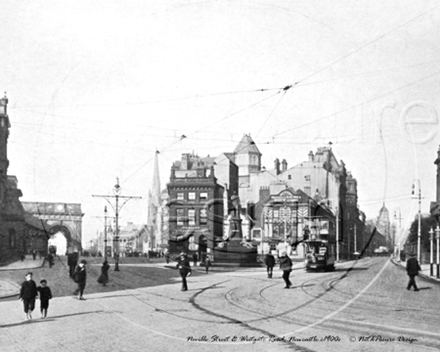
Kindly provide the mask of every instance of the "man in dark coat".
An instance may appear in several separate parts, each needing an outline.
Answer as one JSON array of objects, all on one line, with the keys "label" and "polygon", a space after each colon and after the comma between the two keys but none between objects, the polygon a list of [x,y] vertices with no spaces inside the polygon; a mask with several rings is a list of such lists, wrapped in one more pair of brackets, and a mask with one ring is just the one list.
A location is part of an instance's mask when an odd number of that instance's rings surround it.
[{"label": "man in dark coat", "polygon": [[182,291],[186,291],[188,290],[186,277],[191,275],[191,269],[189,260],[186,254],[187,253],[181,253],[176,267],[179,269],[180,274],[182,278]]},{"label": "man in dark coat", "polygon": [[26,319],[31,321],[32,317],[32,312],[35,307],[35,300],[38,294],[36,283],[32,279],[33,273],[29,272],[25,275],[26,281],[23,282],[21,286],[19,298],[23,301],[24,311],[26,314]]},{"label": "man in dark coat", "polygon": [[414,286],[414,291],[419,291],[415,281],[415,275],[416,277],[421,269],[418,261],[413,253],[409,255],[411,256],[407,263],[406,267],[407,273],[409,277],[409,281],[407,286],[407,290],[410,290],[412,286],[413,288]]},{"label": "man in dark coat", "polygon": [[76,267],[78,262],[78,252],[68,253],[68,261],[69,271],[69,275],[72,279]]},{"label": "man in dark coat", "polygon": [[273,270],[273,268],[275,264],[275,259],[273,255],[269,251],[266,255],[264,260],[266,267],[267,265],[267,270],[268,278],[272,278]]},{"label": "man in dark coat", "polygon": [[77,267],[73,276],[74,281],[78,284],[78,287],[74,294],[77,295],[78,293],[78,299],[81,300],[85,300],[85,298],[83,298],[83,294],[86,284],[86,275],[87,277],[85,265],[87,261],[83,260],[82,259],[80,263]]},{"label": "man in dark coat", "polygon": [[290,288],[292,284],[289,278],[290,274],[292,270],[292,262],[288,255],[287,257],[287,252],[284,251],[279,259],[280,268],[283,272],[283,278],[285,282],[286,286],[283,288],[288,289]]}]

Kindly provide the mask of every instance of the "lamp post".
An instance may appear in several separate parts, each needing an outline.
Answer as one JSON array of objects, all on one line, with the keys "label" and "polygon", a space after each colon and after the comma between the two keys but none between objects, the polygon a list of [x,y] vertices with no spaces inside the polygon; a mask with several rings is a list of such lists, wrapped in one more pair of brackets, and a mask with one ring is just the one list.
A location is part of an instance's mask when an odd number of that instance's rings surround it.
[{"label": "lamp post", "polygon": [[[115,212],[115,228],[116,226],[114,241],[115,239],[115,245],[114,243],[115,249],[115,271],[119,271],[119,228],[118,223],[119,213],[122,207],[131,199],[140,199],[143,197],[133,196],[120,196],[121,188],[119,184],[119,178],[117,178],[117,182],[113,189],[114,195],[91,195],[94,197],[101,197],[107,200],[113,208]],[[115,198],[115,208],[111,203],[108,198]],[[119,207],[119,198],[125,199],[125,202]]]},{"label": "lamp post", "polygon": [[104,209],[104,244],[104,260],[107,261],[107,206],[105,206]]},{"label": "lamp post", "polygon": [[339,212],[338,207],[335,207],[336,225],[336,262],[339,262]]},{"label": "lamp post", "polygon": [[113,189],[113,190],[115,197],[115,204],[116,202],[115,211],[115,228],[116,226],[115,233],[116,246],[115,261],[115,271],[119,271],[119,258],[120,254],[119,249],[120,249],[119,242],[119,228],[118,223],[119,209],[118,202],[121,190],[121,188],[119,184],[119,180],[117,177],[117,182]]},{"label": "lamp post", "polygon": [[430,242],[430,276],[433,276],[433,246],[434,232],[431,226],[429,233],[430,237],[429,236]]},{"label": "lamp post", "polygon": [[439,250],[440,250],[439,246],[440,234],[440,228],[438,224],[435,231],[436,235],[436,245],[437,261],[436,259],[437,267],[437,278],[440,278],[440,271],[439,273],[440,265],[440,254]]},{"label": "lamp post", "polygon": [[416,179],[413,184],[412,187],[412,196],[415,197],[415,181],[417,181],[418,185],[418,201],[419,205],[418,216],[418,226],[417,245],[417,259],[420,264],[421,246],[421,189],[420,180]]}]

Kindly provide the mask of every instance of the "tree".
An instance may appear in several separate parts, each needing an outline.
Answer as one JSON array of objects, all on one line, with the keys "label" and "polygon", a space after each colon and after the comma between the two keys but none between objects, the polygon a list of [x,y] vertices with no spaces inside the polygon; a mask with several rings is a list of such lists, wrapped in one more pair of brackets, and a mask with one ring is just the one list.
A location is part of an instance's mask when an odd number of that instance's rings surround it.
[{"label": "tree", "polygon": [[[437,226],[437,222],[435,218],[431,215],[428,217],[421,217],[421,251],[429,251],[430,247],[429,232],[432,227],[433,231]],[[418,237],[418,219],[416,218],[412,223],[410,228],[410,232],[407,239],[407,243],[417,243]]]}]

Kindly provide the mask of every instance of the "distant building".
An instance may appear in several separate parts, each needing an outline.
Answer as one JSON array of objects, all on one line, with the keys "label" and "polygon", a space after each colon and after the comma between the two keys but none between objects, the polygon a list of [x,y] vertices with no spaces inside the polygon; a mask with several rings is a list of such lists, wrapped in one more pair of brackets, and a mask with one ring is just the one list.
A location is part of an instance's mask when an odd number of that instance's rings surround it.
[{"label": "distant building", "polygon": [[391,225],[390,221],[389,212],[385,205],[385,203],[383,203],[383,205],[379,212],[379,215],[376,222],[376,226],[378,231],[384,236],[385,240],[385,245],[389,248],[393,248],[395,244],[392,244],[391,231]]}]

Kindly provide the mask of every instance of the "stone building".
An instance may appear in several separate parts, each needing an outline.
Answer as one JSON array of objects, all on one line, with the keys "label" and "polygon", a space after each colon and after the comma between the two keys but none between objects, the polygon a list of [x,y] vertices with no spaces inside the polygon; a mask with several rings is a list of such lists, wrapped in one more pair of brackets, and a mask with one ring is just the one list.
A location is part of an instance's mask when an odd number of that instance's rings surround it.
[{"label": "stone building", "polygon": [[199,258],[204,259],[207,253],[211,253],[218,242],[222,241],[225,217],[228,212],[228,205],[233,191],[237,189],[238,175],[238,167],[227,154],[222,154],[217,157],[201,157],[188,153],[184,153],[180,161],[173,162],[170,179],[167,188],[169,197],[168,204],[169,228],[169,250],[171,254],[176,254],[182,251],[198,254]]},{"label": "stone building", "polygon": [[18,187],[18,181],[16,177],[8,175],[9,162],[7,152],[8,137],[10,132],[11,125],[7,110],[8,100],[6,96],[0,100],[0,263],[5,263],[18,258],[21,253],[26,252],[28,253],[33,250],[46,252],[47,248],[48,235],[44,232],[44,225],[37,219],[26,213],[19,199],[22,195],[21,191]]}]

